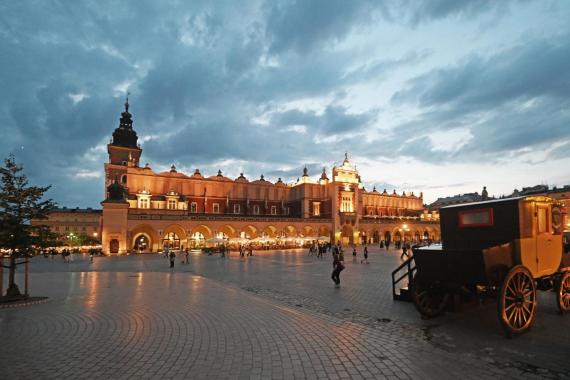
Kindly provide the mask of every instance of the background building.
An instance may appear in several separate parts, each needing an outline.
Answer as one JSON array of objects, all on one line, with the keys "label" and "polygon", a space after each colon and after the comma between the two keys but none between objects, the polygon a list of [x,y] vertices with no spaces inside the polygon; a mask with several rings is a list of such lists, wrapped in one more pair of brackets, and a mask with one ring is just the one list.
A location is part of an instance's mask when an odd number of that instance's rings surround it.
[{"label": "background building", "polygon": [[59,235],[61,241],[72,245],[82,242],[86,240],[91,241],[99,241],[101,237],[102,219],[102,210],[89,208],[84,209],[76,208],[57,208],[49,214],[48,219],[42,220],[32,220],[31,225],[43,225],[48,227],[50,231]]},{"label": "background building", "polygon": [[156,172],[147,164],[141,168],[139,164],[142,152],[133,124],[127,99],[118,127],[113,133],[112,142],[107,145],[109,160],[105,165],[105,199],[103,203],[103,219],[102,242],[104,252],[114,254],[135,250],[157,251],[167,246],[177,249],[189,247],[215,237],[234,238],[318,237],[323,236],[347,244],[378,243],[381,239],[404,240],[439,239],[439,227],[437,216],[424,211],[422,194],[370,191],[366,191],[361,184],[359,173],[346,156],[342,165],[333,167],[330,179],[324,169],[318,178],[311,178],[306,167],[296,184],[285,184],[280,178],[274,183],[261,176],[252,181],[242,174],[234,179],[224,176],[222,172],[209,176],[202,174],[198,168],[193,174],[180,173],[173,164],[169,171]]}]

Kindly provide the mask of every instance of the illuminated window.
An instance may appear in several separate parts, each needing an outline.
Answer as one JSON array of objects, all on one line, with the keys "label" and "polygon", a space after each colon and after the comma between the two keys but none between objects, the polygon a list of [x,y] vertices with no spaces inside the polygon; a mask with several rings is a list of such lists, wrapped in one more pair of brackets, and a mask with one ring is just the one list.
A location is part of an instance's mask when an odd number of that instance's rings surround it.
[{"label": "illuminated window", "polygon": [[177,205],[176,206],[177,201],[173,199],[169,199],[167,204],[167,208],[171,210],[175,210]]},{"label": "illuminated window", "polygon": [[275,206],[271,206],[271,207],[270,211],[271,215],[277,215],[277,207]]},{"label": "illuminated window", "polygon": [[197,213],[197,203],[195,202],[191,202],[190,208],[190,212],[193,213]]},{"label": "illuminated window", "polygon": [[213,213],[220,213],[220,210],[219,203],[213,203]]},{"label": "illuminated window", "polygon": [[353,207],[352,194],[343,194],[341,198],[341,212],[353,212]]},{"label": "illuminated window", "polygon": [[258,215],[260,211],[259,205],[254,205],[253,208],[253,213],[254,215]]},{"label": "illuminated window", "polygon": [[313,202],[313,216],[320,216],[320,202]]},{"label": "illuminated window", "polygon": [[539,207],[537,211],[538,223],[538,233],[543,233],[548,232],[547,210],[547,208]]},{"label": "illuminated window", "polygon": [[139,208],[146,209],[150,208],[149,207],[149,199],[147,198],[140,198],[139,201]]},{"label": "illuminated window", "polygon": [[240,205],[238,204],[234,204],[233,210],[234,214],[240,214]]}]

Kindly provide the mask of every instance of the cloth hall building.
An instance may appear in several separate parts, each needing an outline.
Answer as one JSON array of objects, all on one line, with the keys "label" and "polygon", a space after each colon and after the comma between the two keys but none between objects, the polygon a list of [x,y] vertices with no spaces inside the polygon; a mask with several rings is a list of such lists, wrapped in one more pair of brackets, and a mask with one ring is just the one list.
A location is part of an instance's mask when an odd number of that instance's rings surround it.
[{"label": "cloth hall building", "polygon": [[208,176],[196,169],[192,174],[180,173],[173,165],[169,171],[155,173],[149,165],[139,166],[142,151],[133,124],[127,99],[124,111],[107,147],[109,160],[104,164],[105,176],[105,199],[102,203],[102,244],[105,254],[121,254],[134,251],[160,251],[166,246],[181,249],[204,243],[213,238],[241,239],[297,239],[315,237],[327,237],[333,242],[339,241],[343,244],[371,244],[386,240],[404,240],[439,239],[439,222],[437,213],[429,213],[424,207],[422,194],[388,192],[366,191],[361,183],[359,173],[346,156],[341,165],[333,167],[330,178],[324,168],[319,178],[311,178],[306,167],[296,184],[286,184],[280,178],[274,183],[262,176],[254,181],[242,175],[234,179],[224,176],[222,172]]}]

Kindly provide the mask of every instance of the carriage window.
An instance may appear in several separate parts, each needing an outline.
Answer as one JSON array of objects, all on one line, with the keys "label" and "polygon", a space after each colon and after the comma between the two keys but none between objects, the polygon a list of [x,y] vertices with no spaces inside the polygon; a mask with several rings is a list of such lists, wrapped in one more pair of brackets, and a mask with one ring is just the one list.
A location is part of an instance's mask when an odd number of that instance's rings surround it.
[{"label": "carriage window", "polygon": [[539,207],[537,211],[538,223],[538,233],[541,233],[548,232],[547,212],[546,208]]},{"label": "carriage window", "polygon": [[459,214],[459,227],[474,227],[493,226],[493,209],[489,208],[485,209],[480,209],[460,211]]}]

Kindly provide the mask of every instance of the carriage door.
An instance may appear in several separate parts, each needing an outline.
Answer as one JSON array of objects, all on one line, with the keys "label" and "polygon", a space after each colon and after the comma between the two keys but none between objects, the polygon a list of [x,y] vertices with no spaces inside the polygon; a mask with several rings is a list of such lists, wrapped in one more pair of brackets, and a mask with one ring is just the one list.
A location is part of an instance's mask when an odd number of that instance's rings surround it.
[{"label": "carriage door", "polygon": [[545,203],[537,202],[535,212],[535,227],[536,239],[537,261],[537,271],[536,275],[539,276],[547,274],[551,274],[556,271],[560,262],[560,256],[556,254],[553,242],[550,209],[549,204]]}]

